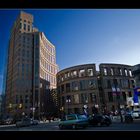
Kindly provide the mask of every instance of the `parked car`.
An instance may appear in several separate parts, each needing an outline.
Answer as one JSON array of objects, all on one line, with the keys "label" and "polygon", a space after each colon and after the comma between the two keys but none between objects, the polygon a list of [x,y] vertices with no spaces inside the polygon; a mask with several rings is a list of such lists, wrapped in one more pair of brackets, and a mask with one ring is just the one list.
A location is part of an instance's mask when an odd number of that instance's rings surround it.
[{"label": "parked car", "polygon": [[132,114],[133,118],[139,118],[140,116],[140,111],[132,111]]},{"label": "parked car", "polygon": [[14,124],[14,120],[11,118],[7,118],[9,119],[4,120],[4,124],[7,125]]},{"label": "parked car", "polygon": [[110,116],[106,115],[96,114],[97,115],[93,115],[89,117],[89,124],[95,126],[97,125],[100,126],[104,125],[109,126],[112,122]]},{"label": "parked car", "polygon": [[38,122],[40,121],[36,120],[31,119],[31,125],[38,125],[40,123]]},{"label": "parked car", "polygon": [[126,112],[125,117],[125,122],[128,123],[132,123],[133,121],[133,117],[131,112]]},{"label": "parked car", "polygon": [[71,115],[67,115],[62,119],[61,120],[59,123],[59,127],[60,129],[69,128],[76,129],[82,127],[82,128],[86,128],[88,125],[88,119],[85,115],[75,114],[69,114]]},{"label": "parked car", "polygon": [[23,119],[16,122],[16,127],[17,127],[30,126],[31,124],[31,119],[29,118],[23,118]]}]

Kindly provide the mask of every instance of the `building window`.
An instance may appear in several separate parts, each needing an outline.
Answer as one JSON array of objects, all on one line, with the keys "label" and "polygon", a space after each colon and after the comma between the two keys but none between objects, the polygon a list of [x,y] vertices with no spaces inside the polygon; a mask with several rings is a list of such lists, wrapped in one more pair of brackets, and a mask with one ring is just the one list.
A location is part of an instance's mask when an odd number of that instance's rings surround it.
[{"label": "building window", "polygon": [[108,92],[108,100],[109,102],[113,102],[113,97],[112,92]]},{"label": "building window", "polygon": [[107,68],[104,68],[104,75],[107,75]]},{"label": "building window", "polygon": [[74,96],[74,103],[79,103],[79,96],[80,95],[76,94]]},{"label": "building window", "polygon": [[64,85],[61,85],[61,92],[64,93]]},{"label": "building window", "polygon": [[129,70],[129,76],[132,77],[132,72],[133,71]]},{"label": "building window", "polygon": [[123,86],[124,88],[128,88],[128,81],[129,80],[125,79],[123,81]]},{"label": "building window", "polygon": [[61,93],[60,86],[58,86],[58,94],[60,94]]},{"label": "building window", "polygon": [[122,69],[120,68],[118,68],[118,71],[119,75],[122,75]]},{"label": "building window", "polygon": [[118,80],[121,81],[119,83],[119,87],[122,88],[122,79]]},{"label": "building window", "polygon": [[93,76],[93,69],[88,69],[87,72],[88,72],[88,76]]},{"label": "building window", "polygon": [[23,36],[23,43],[25,43],[25,36]]},{"label": "building window", "polygon": [[24,24],[24,30],[26,30],[26,24]]},{"label": "building window", "polygon": [[87,89],[86,80],[82,80],[81,82],[80,80],[80,90],[84,90]]},{"label": "building window", "polygon": [[62,83],[64,80],[63,75],[61,78]]},{"label": "building window", "polygon": [[72,82],[72,91],[75,91],[79,90],[79,85],[77,81],[73,81],[75,82]]},{"label": "building window", "polygon": [[30,25],[28,25],[28,31],[30,31]]},{"label": "building window", "polygon": [[96,103],[97,101],[97,99],[95,93],[90,93],[90,102],[92,103]]},{"label": "building window", "polygon": [[68,79],[70,77],[70,73],[68,71],[67,76]]},{"label": "building window", "polygon": [[[27,38],[28,44],[30,40],[30,37]],[[36,48],[36,53],[38,50],[38,48]]]},{"label": "building window", "polygon": [[65,73],[65,79],[67,79],[67,73]]},{"label": "building window", "polygon": [[111,70],[111,75],[114,75],[114,69],[113,68],[109,69]]},{"label": "building window", "polygon": [[113,85],[116,87],[118,87],[118,83],[117,79],[113,79]]},{"label": "building window", "polygon": [[123,70],[125,71],[125,76],[128,76],[127,69]]},{"label": "building window", "polygon": [[70,83],[66,83],[66,92],[70,92]]},{"label": "building window", "polygon": [[46,89],[49,89],[49,85],[46,85]]},{"label": "building window", "polygon": [[109,80],[107,80],[107,88],[111,88],[111,81]]},{"label": "building window", "polygon": [[72,71],[71,74],[72,77],[77,77],[77,71]]},{"label": "building window", "polygon": [[85,70],[83,69],[82,68],[79,72],[79,77],[84,77],[85,75]]},{"label": "building window", "polygon": [[88,95],[86,93],[84,94],[85,93],[81,94],[81,102],[84,103],[88,103]]},{"label": "building window", "polygon": [[42,88],[42,83],[40,83],[40,88]]},{"label": "building window", "polygon": [[96,80],[92,79],[94,80],[88,80],[88,88],[92,89],[96,88]]}]

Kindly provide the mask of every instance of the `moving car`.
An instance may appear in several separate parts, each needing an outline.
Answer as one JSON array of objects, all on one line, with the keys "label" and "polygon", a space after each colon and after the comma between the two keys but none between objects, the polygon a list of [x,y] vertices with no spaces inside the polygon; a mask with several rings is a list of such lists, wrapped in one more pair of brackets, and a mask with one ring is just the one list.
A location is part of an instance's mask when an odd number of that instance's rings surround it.
[{"label": "moving car", "polygon": [[23,119],[16,122],[16,127],[17,127],[30,126],[31,124],[31,119],[29,118],[23,118]]},{"label": "moving car", "polygon": [[69,128],[76,129],[80,127],[84,128],[88,126],[88,119],[85,115],[75,114],[69,114],[71,115],[67,115],[62,119],[61,120],[59,123],[59,127],[60,129]]},{"label": "moving car", "polygon": [[105,125],[108,126],[112,123],[111,119],[108,115],[104,115],[96,114],[97,115],[93,115],[89,117],[89,124],[94,126],[98,125],[99,126]]}]

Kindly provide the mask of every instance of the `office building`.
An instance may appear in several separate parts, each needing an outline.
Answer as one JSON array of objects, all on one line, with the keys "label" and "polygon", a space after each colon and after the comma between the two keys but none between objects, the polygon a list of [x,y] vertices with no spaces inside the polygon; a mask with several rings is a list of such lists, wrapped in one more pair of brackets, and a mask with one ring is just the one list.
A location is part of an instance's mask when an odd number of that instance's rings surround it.
[{"label": "office building", "polygon": [[83,113],[84,109],[84,107],[88,107],[88,112],[91,113],[92,111],[93,106],[98,105],[100,105],[99,91],[98,88],[97,74],[96,71],[95,64],[84,64],[86,65],[81,65],[75,66],[68,68],[64,69],[57,73],[57,84],[58,96],[60,96],[60,110],[61,112],[65,111],[65,113]]},{"label": "office building", "polygon": [[94,107],[98,108],[98,111],[104,111],[105,109],[109,111],[114,111],[127,106],[131,108],[132,105],[133,107],[133,103],[130,103],[130,97],[132,100],[133,96],[133,90],[134,84],[135,86],[134,79],[132,73],[132,66],[120,64],[111,64],[107,63],[107,64],[104,63],[99,65],[99,71],[96,70],[96,65],[94,64],[88,64],[75,66],[68,68],[64,69],[57,73],[57,89],[60,101],[60,112],[71,113],[84,113],[83,111],[84,107],[86,107],[89,114],[93,114],[93,109]]},{"label": "office building", "polygon": [[7,115],[20,117],[26,114],[30,116],[35,116],[40,117],[40,114],[45,112],[47,106],[45,102],[46,94],[51,89],[56,88],[56,74],[58,70],[58,67],[56,63],[56,56],[55,47],[46,37],[44,33],[39,31],[38,29],[33,26],[33,15],[21,11],[14,24],[12,29],[9,43],[8,54],[7,72],[6,79],[6,109]]}]

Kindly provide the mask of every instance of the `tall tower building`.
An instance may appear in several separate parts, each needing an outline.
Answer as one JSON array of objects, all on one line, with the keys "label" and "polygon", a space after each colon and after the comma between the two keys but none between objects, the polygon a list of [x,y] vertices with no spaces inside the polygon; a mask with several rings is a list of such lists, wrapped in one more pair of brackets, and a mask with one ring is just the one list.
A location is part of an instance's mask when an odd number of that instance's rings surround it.
[{"label": "tall tower building", "polygon": [[50,93],[50,89],[56,89],[56,74],[58,70],[58,67],[56,63],[56,54],[55,47],[46,37],[43,32],[39,32],[38,29],[33,27],[33,15],[21,11],[14,24],[12,29],[9,43],[8,56],[7,70],[6,81],[6,109],[7,115],[12,116],[20,116],[25,114],[30,115],[37,116],[39,117],[41,113],[45,113],[47,106],[46,98],[50,98],[46,96]]}]

